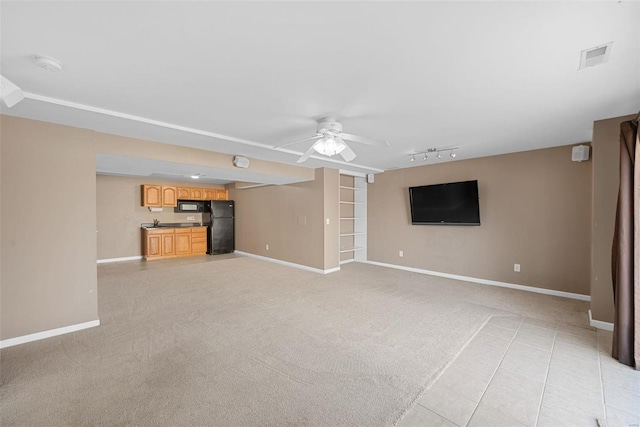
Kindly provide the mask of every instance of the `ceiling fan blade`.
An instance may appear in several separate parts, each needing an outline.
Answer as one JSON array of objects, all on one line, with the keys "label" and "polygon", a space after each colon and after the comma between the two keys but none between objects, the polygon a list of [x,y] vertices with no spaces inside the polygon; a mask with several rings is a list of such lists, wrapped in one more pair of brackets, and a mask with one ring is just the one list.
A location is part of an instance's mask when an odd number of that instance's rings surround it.
[{"label": "ceiling fan blade", "polygon": [[340,153],[344,160],[348,162],[352,160],[357,156],[349,146],[345,144],[345,147]]},{"label": "ceiling fan blade", "polygon": [[389,144],[386,140],[382,141],[375,140],[368,138],[350,134],[344,133],[340,133],[340,137],[347,140],[356,142],[368,145],[384,147],[389,146]]},{"label": "ceiling fan blade", "polygon": [[321,135],[315,135],[315,136],[302,139],[290,142],[276,146],[273,147],[275,148],[279,148],[291,145],[298,143],[307,141],[321,138],[323,136]]},{"label": "ceiling fan blade", "polygon": [[316,141],[297,161],[297,163],[302,163],[306,161],[311,155],[314,151],[315,147],[318,143],[320,141]]}]

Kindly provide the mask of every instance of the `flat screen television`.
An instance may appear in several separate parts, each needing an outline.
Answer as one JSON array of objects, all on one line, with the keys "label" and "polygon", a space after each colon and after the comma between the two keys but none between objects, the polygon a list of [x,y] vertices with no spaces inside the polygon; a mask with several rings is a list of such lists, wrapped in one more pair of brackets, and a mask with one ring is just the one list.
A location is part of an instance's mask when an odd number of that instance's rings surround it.
[{"label": "flat screen television", "polygon": [[478,189],[478,180],[413,187],[409,188],[411,219],[413,225],[480,225],[480,219]]}]

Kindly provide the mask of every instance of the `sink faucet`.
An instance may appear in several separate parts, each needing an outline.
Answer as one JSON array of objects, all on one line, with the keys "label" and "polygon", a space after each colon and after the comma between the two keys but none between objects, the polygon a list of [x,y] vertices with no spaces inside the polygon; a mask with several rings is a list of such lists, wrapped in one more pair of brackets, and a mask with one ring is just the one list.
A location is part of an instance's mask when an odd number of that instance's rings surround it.
[{"label": "sink faucet", "polygon": [[158,227],[159,225],[159,221],[158,219],[154,219],[153,221],[154,227]]}]

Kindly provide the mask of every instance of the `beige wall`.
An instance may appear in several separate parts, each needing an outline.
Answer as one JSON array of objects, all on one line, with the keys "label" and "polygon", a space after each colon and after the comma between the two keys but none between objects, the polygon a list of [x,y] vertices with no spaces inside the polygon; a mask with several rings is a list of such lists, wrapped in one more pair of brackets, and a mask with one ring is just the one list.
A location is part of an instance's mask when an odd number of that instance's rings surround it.
[{"label": "beige wall", "polygon": [[[308,182],[278,186],[271,186],[246,189],[230,188],[230,198],[236,201],[236,249],[242,251],[320,269],[327,269],[337,267],[338,205],[338,170],[320,168],[315,170],[315,180]],[[325,261],[325,234],[335,234],[332,241],[328,239],[326,244],[336,246],[335,256]],[[326,204],[333,204],[333,210],[329,206],[325,211],[325,193],[334,200],[326,200]],[[329,217],[330,225],[325,225],[325,213],[332,213],[333,217]],[[332,193],[327,188],[332,185],[336,188]]]},{"label": "beige wall", "polygon": [[324,218],[330,218],[330,225],[325,222],[324,233],[324,269],[326,270],[339,267],[339,257],[340,259],[339,246],[340,211],[339,202],[339,184],[340,176],[338,170],[325,168],[323,170],[324,195],[323,199],[324,203]]},{"label": "beige wall", "polygon": [[2,115],[0,119],[2,204],[1,223],[1,320],[0,336],[2,340],[90,321],[97,320],[96,229],[95,132]]},{"label": "beige wall", "polygon": [[[154,179],[98,175],[96,179],[97,225],[98,234],[97,241],[97,255],[99,260],[104,259],[141,256],[141,231],[140,227],[142,223],[152,223],[154,219],[158,219],[161,223],[202,222],[202,214],[175,213],[174,208],[165,207],[162,212],[150,212],[148,208],[141,206],[141,185],[148,184],[171,186],[183,186],[205,188],[225,188],[221,185],[204,185],[187,182],[180,182]],[[186,216],[195,216],[195,221],[188,221]]]},{"label": "beige wall", "polygon": [[596,320],[608,322],[614,322],[614,309],[611,270],[611,252],[614,229],[619,181],[619,162],[620,150],[619,139],[621,122],[634,119],[635,115],[630,115],[611,119],[596,121],[593,127],[593,199],[592,204],[593,214],[592,271],[590,282],[591,303],[592,317]]},{"label": "beige wall", "polygon": [[[589,295],[591,196],[591,162],[571,162],[571,146],[540,150],[396,170],[377,175],[374,184],[368,186],[368,259],[375,261],[459,275],[581,294]],[[408,187],[476,179],[479,181],[481,226],[441,226],[411,225],[408,195]],[[514,272],[514,263],[521,263],[521,273]],[[404,258],[399,258],[399,250],[404,250]]]}]

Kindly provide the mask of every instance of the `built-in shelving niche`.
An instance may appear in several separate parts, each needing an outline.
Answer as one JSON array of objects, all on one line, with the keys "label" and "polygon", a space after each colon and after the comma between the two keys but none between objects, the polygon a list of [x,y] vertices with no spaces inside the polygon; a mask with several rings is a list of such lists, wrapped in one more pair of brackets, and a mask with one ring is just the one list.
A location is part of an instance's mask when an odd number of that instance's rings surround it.
[{"label": "built-in shelving niche", "polygon": [[340,179],[340,264],[355,261],[363,261],[367,259],[366,249],[367,251],[366,194],[367,189],[365,178],[341,174]]}]

